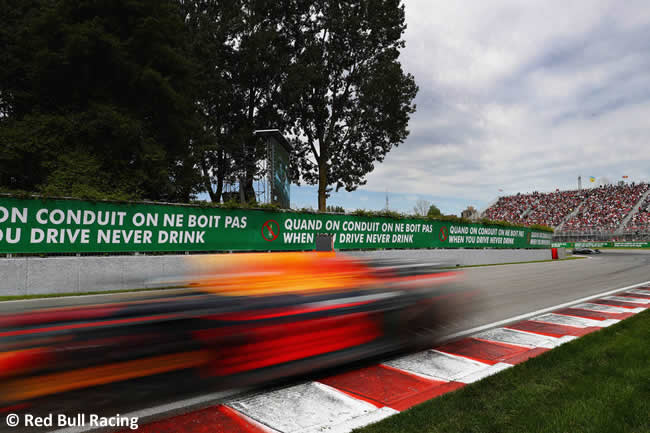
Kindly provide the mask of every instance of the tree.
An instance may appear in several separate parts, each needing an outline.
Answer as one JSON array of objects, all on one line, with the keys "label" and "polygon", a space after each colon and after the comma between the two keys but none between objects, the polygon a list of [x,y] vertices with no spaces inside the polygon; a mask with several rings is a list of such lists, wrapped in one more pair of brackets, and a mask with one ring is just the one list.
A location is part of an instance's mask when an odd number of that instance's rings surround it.
[{"label": "tree", "polygon": [[212,202],[221,202],[225,183],[233,177],[236,170],[233,155],[237,153],[239,145],[233,136],[237,102],[231,85],[232,71],[236,66],[234,41],[237,27],[240,20],[241,6],[238,2],[213,0],[208,2],[197,0],[179,0],[190,37],[189,52],[195,66],[194,72],[196,89],[195,105],[200,126],[192,138],[192,151],[196,159],[200,175],[201,189],[209,193]]},{"label": "tree", "polygon": [[326,210],[326,200],[333,186],[351,191],[366,183],[365,176],[373,170],[375,163],[382,162],[388,152],[407,138],[409,117],[416,110],[412,102],[418,90],[412,75],[404,73],[398,58],[404,42],[401,38],[405,28],[404,7],[399,0],[318,0],[308,4],[306,10],[297,10],[291,27],[295,59],[290,71],[290,98],[287,105],[293,124],[292,130],[297,161],[296,179],[311,184],[318,184],[318,203],[320,212]]},{"label": "tree", "polygon": [[422,199],[418,199],[413,209],[413,213],[417,216],[425,216],[430,208],[431,204],[426,200]]},{"label": "tree", "polygon": [[5,59],[0,66],[0,186],[61,195],[105,197],[110,196],[186,202],[195,191],[195,171],[188,140],[197,126],[193,105],[192,65],[186,56],[186,33],[177,3],[151,0],[118,0],[110,2],[95,0],[4,0],[0,35]]},{"label": "tree", "polygon": [[432,204],[428,209],[427,214],[428,217],[432,217],[441,216],[442,214],[439,208],[436,206]]},{"label": "tree", "polygon": [[192,35],[192,51],[195,62],[198,66],[199,86],[197,105],[204,126],[201,137],[197,139],[197,147],[204,186],[214,202],[221,201],[224,182],[239,183],[246,202],[255,201],[254,180],[265,173],[259,172],[258,161],[266,157],[265,141],[253,135],[253,130],[271,128],[284,129],[286,124],[285,111],[281,108],[282,93],[286,83],[287,71],[290,64],[290,38],[286,27],[294,4],[294,0],[230,0],[181,0],[187,24]]}]

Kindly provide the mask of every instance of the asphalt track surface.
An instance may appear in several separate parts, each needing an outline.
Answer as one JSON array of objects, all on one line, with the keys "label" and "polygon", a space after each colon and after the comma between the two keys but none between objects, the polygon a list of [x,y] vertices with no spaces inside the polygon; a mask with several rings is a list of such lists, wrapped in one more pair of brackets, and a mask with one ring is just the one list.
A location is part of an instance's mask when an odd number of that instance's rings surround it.
[{"label": "asphalt track surface", "polygon": [[[464,269],[463,284],[481,291],[480,301],[467,306],[466,311],[445,331],[448,335],[572,301],[588,296],[650,280],[650,252],[628,250],[606,252],[580,260],[468,268]],[[127,382],[97,388],[88,392],[71,393],[63,398],[49,398],[38,402],[38,406],[30,411],[38,413],[95,413],[107,416],[139,412],[152,407],[168,405],[175,408],[165,415],[171,415],[214,404],[234,393],[251,392],[256,390],[236,390],[232,392],[216,393],[212,399],[201,399],[207,390],[187,378],[180,379],[172,374],[153,381],[147,379]],[[0,303],[0,312],[14,312],[36,308],[109,302],[151,296],[148,292],[8,302]],[[173,405],[180,400],[191,400],[198,396],[199,403],[184,405]],[[17,428],[10,430],[16,432],[41,430],[32,428]],[[289,383],[299,383],[303,378],[292,378]],[[165,417],[158,413],[153,419]],[[141,425],[150,420],[141,419]],[[274,386],[287,385],[281,383]]]}]

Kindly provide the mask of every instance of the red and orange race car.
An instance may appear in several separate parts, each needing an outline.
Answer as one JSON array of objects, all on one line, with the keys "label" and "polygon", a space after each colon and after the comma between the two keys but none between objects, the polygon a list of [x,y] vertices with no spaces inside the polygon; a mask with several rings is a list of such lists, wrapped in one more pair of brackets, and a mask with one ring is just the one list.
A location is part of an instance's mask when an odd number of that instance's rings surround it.
[{"label": "red and orange race car", "polygon": [[436,333],[471,293],[460,288],[457,272],[438,270],[435,265],[406,262],[363,260],[332,253],[255,253],[189,257],[201,272],[192,277],[188,290],[171,292],[161,290],[133,301],[31,310],[0,316],[0,406],[9,406],[51,395],[116,382],[175,371],[192,369],[203,377],[213,379],[213,386],[224,388],[255,384],[403,349],[436,337]]}]

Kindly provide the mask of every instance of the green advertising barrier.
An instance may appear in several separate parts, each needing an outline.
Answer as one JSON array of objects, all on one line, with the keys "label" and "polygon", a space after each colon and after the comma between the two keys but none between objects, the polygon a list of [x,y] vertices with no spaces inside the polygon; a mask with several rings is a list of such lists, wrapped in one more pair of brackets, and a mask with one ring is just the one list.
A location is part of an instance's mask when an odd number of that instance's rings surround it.
[{"label": "green advertising barrier", "polygon": [[579,248],[650,248],[650,242],[640,242],[626,241],[616,242],[612,241],[602,242],[591,241],[589,242],[552,242],[552,247]]},{"label": "green advertising barrier", "polygon": [[457,223],[419,219],[394,219],[382,217],[361,217],[346,215],[318,214],[157,204],[93,202],[74,200],[51,200],[6,198],[0,197],[0,253],[56,253],[190,251],[252,251],[313,250],[317,233],[329,233],[333,235],[335,249],[414,248],[550,248],[552,233],[527,228]]}]

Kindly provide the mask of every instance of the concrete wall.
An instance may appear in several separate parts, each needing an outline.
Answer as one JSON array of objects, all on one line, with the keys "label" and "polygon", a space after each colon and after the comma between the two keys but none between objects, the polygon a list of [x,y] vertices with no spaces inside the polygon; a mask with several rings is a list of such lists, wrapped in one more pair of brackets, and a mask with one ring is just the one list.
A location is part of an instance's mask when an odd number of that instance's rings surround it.
[{"label": "concrete wall", "polygon": [[[0,259],[0,296],[57,293],[72,293],[154,287],[180,280],[188,272],[194,273],[201,270],[188,263],[183,255],[167,255],[163,256],[66,257],[53,257],[45,258],[25,257]],[[430,262],[440,262],[449,266],[462,265],[488,264],[551,259],[550,249],[529,250],[473,249],[440,250],[407,250],[361,251],[347,253],[358,256],[372,256],[384,258],[392,258],[415,259]]]},{"label": "concrete wall", "polygon": [[429,262],[439,262],[444,265],[455,266],[507,263],[528,261],[545,260],[551,260],[551,249],[532,249],[526,250],[514,249],[433,249],[431,250],[394,250],[372,251],[355,251],[347,253],[357,256],[367,257],[411,259]]},{"label": "concrete wall", "polygon": [[0,259],[0,295],[19,295],[53,293],[66,293],[99,291],[154,287],[162,281],[172,279],[191,270],[183,255],[167,255],[165,256],[130,256],[96,257],[58,257],[40,258],[28,257]]}]

